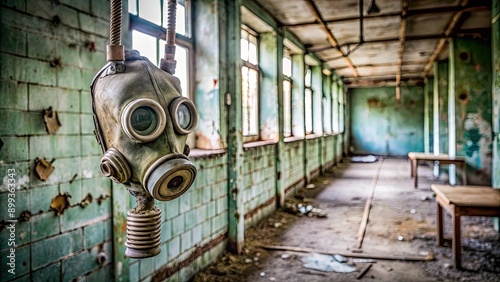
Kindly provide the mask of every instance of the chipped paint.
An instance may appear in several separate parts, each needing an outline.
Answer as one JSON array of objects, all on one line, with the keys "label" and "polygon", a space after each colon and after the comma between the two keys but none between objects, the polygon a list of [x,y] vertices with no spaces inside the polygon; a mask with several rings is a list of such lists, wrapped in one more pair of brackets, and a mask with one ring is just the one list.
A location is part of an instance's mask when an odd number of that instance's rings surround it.
[{"label": "chipped paint", "polygon": [[351,142],[353,154],[370,154],[400,156],[405,156],[410,151],[423,151],[424,117],[423,110],[424,102],[423,87],[402,87],[401,92],[402,98],[400,102],[397,102],[394,94],[395,88],[391,87],[383,88],[360,88],[350,89],[351,117],[351,129],[352,135]]},{"label": "chipped paint", "polygon": [[486,40],[457,38],[453,40],[453,62],[452,67],[454,74],[454,79],[451,85],[455,100],[455,110],[454,114],[456,138],[456,155],[466,157],[466,161],[469,166],[468,173],[468,184],[490,184],[492,168],[492,98],[491,91],[492,87],[491,66],[491,50],[490,41]]},{"label": "chipped paint", "polygon": [[[496,188],[500,188],[500,115],[500,20],[498,20],[498,16],[500,13],[500,1],[497,0],[492,3],[492,17],[497,19],[491,24],[492,32],[492,45],[493,81],[492,85],[493,93],[493,129],[494,139],[492,147],[493,148],[492,173],[492,186]],[[500,219],[496,217],[495,226],[498,232],[500,228]]]},{"label": "chipped paint", "polygon": [[68,193],[63,193],[65,194],[60,194],[55,197],[52,201],[50,205],[50,209],[58,216],[63,214],[65,210],[69,208],[70,206],[69,199],[72,196]]}]

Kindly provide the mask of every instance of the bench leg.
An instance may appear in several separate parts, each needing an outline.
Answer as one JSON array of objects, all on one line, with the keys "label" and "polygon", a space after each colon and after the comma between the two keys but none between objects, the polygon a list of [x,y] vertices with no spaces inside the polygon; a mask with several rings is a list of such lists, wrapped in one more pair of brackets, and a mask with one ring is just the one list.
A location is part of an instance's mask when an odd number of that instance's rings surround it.
[{"label": "bench leg", "polygon": [[413,165],[413,160],[411,159],[409,159],[410,165],[410,170],[411,178],[415,177],[414,176]]},{"label": "bench leg", "polygon": [[467,185],[466,168],[466,163],[464,162],[462,166],[462,182],[463,184],[461,185]]},{"label": "bench leg", "polygon": [[454,208],[454,211],[452,215],[452,226],[453,231],[452,238],[452,250],[454,263],[454,267],[457,269],[461,269],[461,234],[460,215],[457,215],[457,212]]},{"label": "bench leg", "polygon": [[436,244],[438,246],[442,246],[443,244],[443,209],[437,201],[436,202],[436,226],[437,224],[436,229],[437,233]]},{"label": "bench leg", "polygon": [[414,184],[414,188],[416,189],[418,185],[418,160],[414,160],[413,163],[412,167],[413,167]]}]

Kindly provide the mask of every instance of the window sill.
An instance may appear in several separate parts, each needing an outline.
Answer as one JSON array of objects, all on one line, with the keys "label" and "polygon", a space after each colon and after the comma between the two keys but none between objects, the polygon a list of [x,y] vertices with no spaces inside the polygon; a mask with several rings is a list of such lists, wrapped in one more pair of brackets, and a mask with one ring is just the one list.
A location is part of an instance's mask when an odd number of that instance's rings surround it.
[{"label": "window sill", "polygon": [[215,157],[223,155],[226,153],[226,150],[222,149],[209,149],[211,150],[203,149],[191,149],[189,156],[190,158],[197,159],[207,158],[211,157]]},{"label": "window sill", "polygon": [[263,141],[256,141],[245,143],[243,144],[243,148],[246,149],[248,149],[262,146],[271,145],[277,144],[279,142],[276,140],[267,140]]},{"label": "window sill", "polygon": [[289,137],[285,137],[284,140],[285,143],[289,143],[299,141],[303,141],[305,138],[302,136],[291,136]]},{"label": "window sill", "polygon": [[305,139],[315,139],[320,138],[324,136],[323,134],[308,134]]}]

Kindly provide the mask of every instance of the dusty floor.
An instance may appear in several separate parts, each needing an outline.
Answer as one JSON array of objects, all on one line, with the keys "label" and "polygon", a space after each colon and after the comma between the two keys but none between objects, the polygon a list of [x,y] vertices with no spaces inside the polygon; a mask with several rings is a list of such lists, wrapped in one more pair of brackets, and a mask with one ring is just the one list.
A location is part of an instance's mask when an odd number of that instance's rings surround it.
[{"label": "dusty floor", "polygon": [[[431,251],[436,259],[432,261],[407,261],[378,259],[360,280],[379,281],[500,281],[500,235],[493,230],[491,218],[483,217],[462,217],[462,265],[465,270],[456,270],[452,268],[452,253],[450,245],[435,247],[435,202],[433,193],[429,186],[433,183],[445,183],[433,178],[431,169],[427,166],[419,166],[419,189],[413,189],[413,183],[409,176],[409,165],[405,159],[384,159],[381,165],[378,180],[376,184],[367,227],[362,246],[363,254],[375,254],[393,256],[424,256]],[[275,245],[305,248],[331,253],[351,254],[358,241],[356,237],[361,222],[366,201],[370,193],[379,162],[372,163],[342,163],[314,181],[314,188],[305,189],[290,199],[293,203],[309,203],[327,213],[327,218],[302,216],[298,216],[288,211],[280,210],[245,233],[245,251],[240,255],[225,254],[218,261],[196,276],[193,281],[357,281],[356,276],[369,263],[356,261],[349,263],[357,269],[350,273],[325,272],[305,268],[301,258],[312,256],[307,252],[298,252],[263,249],[260,245]],[[445,216],[445,235],[451,236],[451,228],[450,215]]]}]

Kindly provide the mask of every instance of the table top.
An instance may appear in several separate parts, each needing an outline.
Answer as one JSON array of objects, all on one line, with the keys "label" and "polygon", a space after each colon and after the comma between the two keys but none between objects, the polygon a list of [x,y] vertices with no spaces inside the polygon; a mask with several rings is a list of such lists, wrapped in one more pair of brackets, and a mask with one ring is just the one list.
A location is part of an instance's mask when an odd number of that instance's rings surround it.
[{"label": "table top", "polygon": [[500,208],[500,189],[494,189],[488,186],[456,186],[432,184],[431,187],[434,192],[439,196],[448,204],[453,204],[456,206],[484,207],[493,208]]},{"label": "table top", "polygon": [[416,159],[435,160],[439,160],[443,161],[446,160],[465,161],[465,158],[460,156],[450,157],[449,155],[445,154],[441,154],[435,155],[432,153],[411,152],[410,153],[409,151],[408,156],[411,159]]}]

